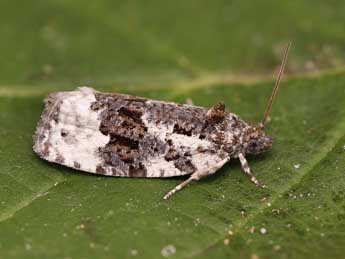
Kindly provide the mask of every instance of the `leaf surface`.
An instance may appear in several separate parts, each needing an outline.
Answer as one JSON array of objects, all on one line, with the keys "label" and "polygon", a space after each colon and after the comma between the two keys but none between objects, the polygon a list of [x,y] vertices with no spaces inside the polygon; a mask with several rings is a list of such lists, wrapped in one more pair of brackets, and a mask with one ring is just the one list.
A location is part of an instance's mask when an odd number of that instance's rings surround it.
[{"label": "leaf surface", "polygon": [[[299,1],[279,2],[267,0],[256,3],[245,1],[176,1],[172,2],[144,1],[95,1],[87,5],[80,1],[37,1],[4,1],[0,3],[1,58],[0,71],[0,258],[162,258],[167,255],[171,258],[320,258],[343,258],[345,241],[345,87],[345,76],[339,56],[344,53],[343,20],[344,4],[333,5],[319,1]],[[36,157],[32,150],[32,135],[43,108],[43,98],[50,91],[72,89],[78,85],[91,85],[100,90],[121,92],[157,99],[183,103],[189,97],[197,105],[209,107],[223,99],[228,109],[252,124],[261,120],[273,84],[272,73],[279,63],[286,40],[293,40],[294,44],[289,61],[288,72],[300,74],[283,82],[273,109],[272,118],[266,133],[274,138],[273,150],[264,155],[248,158],[251,167],[259,180],[268,185],[266,190],[255,188],[241,171],[238,161],[232,160],[213,176],[195,183],[166,202],[161,199],[165,193],[186,178],[158,179],[130,179],[96,176],[48,163]],[[303,72],[323,68],[341,72],[308,74]]]}]

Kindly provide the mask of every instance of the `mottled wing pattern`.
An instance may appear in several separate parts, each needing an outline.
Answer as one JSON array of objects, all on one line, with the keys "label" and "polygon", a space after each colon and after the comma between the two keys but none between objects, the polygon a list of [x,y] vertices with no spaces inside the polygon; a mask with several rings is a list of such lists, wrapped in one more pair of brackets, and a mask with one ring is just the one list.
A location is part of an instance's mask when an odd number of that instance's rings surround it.
[{"label": "mottled wing pattern", "polygon": [[52,94],[46,99],[46,107],[38,126],[34,138],[35,142],[34,149],[37,154],[47,160],[88,172],[114,176],[135,177],[167,177],[190,174],[198,170],[203,170],[219,162],[231,153],[231,146],[224,147],[225,130],[230,127],[235,127],[238,122],[235,115],[224,112],[224,107],[216,107],[211,110],[199,107],[151,100],[126,95],[99,93],[90,88],[83,87],[73,92],[63,92]]}]

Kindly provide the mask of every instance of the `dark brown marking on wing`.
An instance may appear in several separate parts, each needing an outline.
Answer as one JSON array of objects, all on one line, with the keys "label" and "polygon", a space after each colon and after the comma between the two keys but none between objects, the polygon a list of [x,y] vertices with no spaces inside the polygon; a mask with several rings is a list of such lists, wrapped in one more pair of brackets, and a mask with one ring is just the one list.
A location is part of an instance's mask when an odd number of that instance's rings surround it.
[{"label": "dark brown marking on wing", "polygon": [[61,134],[60,132],[61,136],[62,138],[63,136],[63,138],[67,136],[68,135],[68,131],[65,129],[61,129]]},{"label": "dark brown marking on wing", "polygon": [[164,157],[164,159],[168,162],[173,162],[174,166],[178,169],[183,172],[192,173],[196,171],[196,167],[195,166],[191,161],[191,156],[190,152],[184,152],[177,150],[177,148],[173,145],[172,144],[168,150],[168,151]]},{"label": "dark brown marking on wing", "polygon": [[102,165],[98,165],[96,168],[96,173],[104,175],[106,174],[106,170],[105,169]]},{"label": "dark brown marking on wing", "polygon": [[44,157],[48,157],[50,152],[49,151],[49,150],[51,146],[52,145],[48,142],[46,142],[43,144],[44,146],[42,153],[39,155],[42,155]]},{"label": "dark brown marking on wing", "polygon": [[136,140],[131,139],[123,136],[112,134],[111,135],[110,142],[103,148],[102,152],[108,154],[106,157],[106,163],[111,163],[112,154],[116,154],[123,162],[127,163],[131,163],[135,160],[134,159],[138,157],[139,149],[139,142]]},{"label": "dark brown marking on wing", "polygon": [[132,177],[145,177],[147,174],[147,170],[143,164],[139,163],[138,166],[130,165],[129,168],[129,176]]},{"label": "dark brown marking on wing", "polygon": [[194,126],[190,124],[182,124],[182,125],[177,123],[175,125],[174,123],[173,133],[182,134],[187,136],[191,136],[194,128]]},{"label": "dark brown marking on wing", "polygon": [[74,168],[79,169],[80,169],[81,166],[80,163],[79,163],[75,161],[74,161],[73,165],[74,163]]},{"label": "dark brown marking on wing", "polygon": [[134,108],[125,107],[121,107],[118,111],[118,112],[120,116],[124,116],[126,117],[134,122],[139,123],[137,124],[142,124],[141,115],[142,117],[143,113],[142,109]]},{"label": "dark brown marking on wing", "polygon": [[164,177],[165,173],[165,170],[164,169],[160,169],[160,177]]},{"label": "dark brown marking on wing", "polygon": [[168,162],[179,159],[181,157],[180,153],[176,150],[175,146],[171,146],[168,150],[168,151],[164,157],[164,159]]},{"label": "dark brown marking on wing", "polygon": [[63,164],[65,160],[65,158],[60,154],[59,153],[55,159],[55,162],[61,164]]},{"label": "dark brown marking on wing", "polygon": [[183,172],[186,172],[191,174],[195,172],[197,168],[195,166],[190,159],[183,158],[179,158],[181,159],[177,159],[174,163],[174,166],[178,169]]}]

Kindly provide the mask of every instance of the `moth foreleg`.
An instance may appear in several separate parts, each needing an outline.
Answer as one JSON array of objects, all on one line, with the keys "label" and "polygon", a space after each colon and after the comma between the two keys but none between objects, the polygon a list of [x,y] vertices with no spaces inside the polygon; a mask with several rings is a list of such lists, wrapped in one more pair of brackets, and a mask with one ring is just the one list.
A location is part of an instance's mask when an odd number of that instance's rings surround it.
[{"label": "moth foreleg", "polygon": [[163,198],[165,200],[167,200],[169,198],[178,191],[179,191],[189,184],[191,182],[195,180],[197,180],[196,181],[200,179],[208,176],[213,174],[222,167],[225,163],[229,161],[230,158],[227,158],[222,160],[216,164],[205,169],[198,170],[195,172],[186,180],[167,193]]},{"label": "moth foreleg", "polygon": [[249,177],[251,182],[252,182],[257,186],[262,188],[266,188],[266,186],[260,183],[252,173],[248,163],[246,159],[242,153],[241,152],[238,156],[243,170],[248,177]]}]

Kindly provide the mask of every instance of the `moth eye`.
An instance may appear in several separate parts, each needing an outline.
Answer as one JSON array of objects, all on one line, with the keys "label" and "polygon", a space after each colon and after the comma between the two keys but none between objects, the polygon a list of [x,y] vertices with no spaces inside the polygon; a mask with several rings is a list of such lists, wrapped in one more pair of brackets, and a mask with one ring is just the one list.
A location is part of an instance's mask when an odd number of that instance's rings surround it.
[{"label": "moth eye", "polygon": [[249,142],[248,149],[250,152],[255,152],[258,148],[258,144],[255,140],[252,140]]}]

